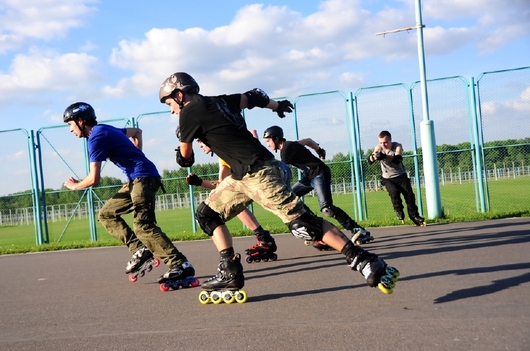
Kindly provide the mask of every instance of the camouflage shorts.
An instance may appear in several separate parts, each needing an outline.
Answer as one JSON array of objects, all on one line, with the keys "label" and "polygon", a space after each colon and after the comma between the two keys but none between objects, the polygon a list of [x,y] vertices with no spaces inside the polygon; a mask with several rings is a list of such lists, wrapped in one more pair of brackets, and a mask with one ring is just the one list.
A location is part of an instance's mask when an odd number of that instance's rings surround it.
[{"label": "camouflage shorts", "polygon": [[210,194],[208,198],[205,202],[212,210],[220,214],[221,218],[226,222],[236,216],[244,209],[253,202],[257,203],[267,210],[278,216],[284,223],[288,223],[297,218],[306,212],[302,203],[298,197],[286,186],[283,180],[283,171],[281,170],[279,161],[272,159],[265,162],[263,167],[257,171],[253,173],[245,175],[241,180],[236,180],[229,176],[222,181]]}]

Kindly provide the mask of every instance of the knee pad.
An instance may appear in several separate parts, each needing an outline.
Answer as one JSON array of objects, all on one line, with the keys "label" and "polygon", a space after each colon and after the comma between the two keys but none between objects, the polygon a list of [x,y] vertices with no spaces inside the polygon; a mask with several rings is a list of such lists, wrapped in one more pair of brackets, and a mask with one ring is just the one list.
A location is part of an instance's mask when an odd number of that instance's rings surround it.
[{"label": "knee pad", "polygon": [[287,224],[289,229],[293,235],[297,238],[305,240],[321,240],[323,235],[323,229],[322,231],[323,222],[322,218],[312,215],[308,213],[304,213],[303,215]]},{"label": "knee pad", "polygon": [[198,207],[195,217],[198,223],[201,228],[207,235],[212,236],[215,229],[219,226],[224,224],[224,222],[219,214],[211,209],[209,206],[202,202]]},{"label": "knee pad", "polygon": [[334,206],[329,206],[321,209],[322,214],[327,217],[331,217],[334,218],[335,216]]}]

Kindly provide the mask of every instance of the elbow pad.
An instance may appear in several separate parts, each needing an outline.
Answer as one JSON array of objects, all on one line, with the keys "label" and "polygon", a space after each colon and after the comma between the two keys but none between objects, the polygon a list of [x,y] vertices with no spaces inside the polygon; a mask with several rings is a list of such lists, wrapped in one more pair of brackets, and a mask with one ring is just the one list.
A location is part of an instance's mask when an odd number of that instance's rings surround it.
[{"label": "elbow pad", "polygon": [[176,163],[180,165],[182,167],[191,167],[194,163],[195,162],[193,150],[191,155],[190,158],[186,159],[184,159],[180,151],[180,147],[179,146],[176,150],[175,148],[176,154]]},{"label": "elbow pad", "polygon": [[390,162],[397,164],[401,163],[403,159],[402,155],[396,155],[392,158],[394,159]]},{"label": "elbow pad", "polygon": [[269,96],[262,90],[258,88],[255,88],[244,93],[248,100],[248,104],[247,109],[251,109],[255,107],[265,108],[268,104],[270,100]]}]

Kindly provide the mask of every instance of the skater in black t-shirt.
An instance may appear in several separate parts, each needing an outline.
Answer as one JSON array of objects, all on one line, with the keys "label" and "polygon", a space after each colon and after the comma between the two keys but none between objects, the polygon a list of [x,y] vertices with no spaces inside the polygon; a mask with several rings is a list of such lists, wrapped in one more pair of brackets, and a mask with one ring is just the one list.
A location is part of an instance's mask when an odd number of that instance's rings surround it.
[{"label": "skater in black t-shirt", "polygon": [[[178,72],[164,80],[159,92],[160,102],[167,104],[173,114],[178,114],[181,136],[176,158],[178,164],[183,167],[190,167],[194,164],[193,141],[197,138],[208,145],[211,150],[230,165],[231,174],[222,181],[197,208],[196,219],[203,231],[211,236],[220,256],[217,275],[202,283],[203,291],[200,296],[201,303],[225,301],[246,302],[247,296],[241,289],[244,285],[244,276],[239,254],[235,253],[231,235],[225,223],[239,213],[253,201],[275,214],[284,222],[295,237],[306,240],[320,240],[344,254],[349,266],[363,275],[370,287],[378,286],[384,293],[391,293],[398,272],[387,265],[381,258],[356,246],[331,223],[307,211],[300,200],[283,181],[283,173],[280,168],[280,162],[249,132],[241,112],[245,108],[268,108],[277,113],[279,117],[285,117],[285,112],[292,112],[294,107],[288,100],[275,101],[260,89],[253,89],[241,94],[206,96],[199,94],[199,85],[188,73]],[[261,240],[272,243],[274,239],[270,236]]]},{"label": "skater in black t-shirt", "polygon": [[[288,141],[284,138],[284,134],[282,128],[278,126],[271,126],[265,130],[263,136],[269,148],[274,151],[280,150],[280,155],[282,162],[295,167],[302,171],[302,177],[298,182],[293,185],[292,190],[297,196],[301,197],[314,190],[317,196],[322,214],[327,217],[331,217],[335,219],[347,230],[351,231],[352,235],[352,241],[359,245],[364,244],[373,240],[372,236],[343,210],[333,204],[331,188],[331,169],[321,160],[325,160],[326,152],[315,141],[310,138],[306,138],[295,141]],[[308,148],[313,149],[319,157],[316,157]],[[317,247],[321,244],[317,242],[312,245]]]}]

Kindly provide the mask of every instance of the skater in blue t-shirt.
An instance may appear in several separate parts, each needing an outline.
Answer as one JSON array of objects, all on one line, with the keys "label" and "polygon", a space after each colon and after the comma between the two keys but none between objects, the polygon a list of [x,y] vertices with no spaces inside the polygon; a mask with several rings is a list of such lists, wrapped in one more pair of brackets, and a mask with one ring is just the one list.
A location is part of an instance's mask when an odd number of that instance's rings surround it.
[{"label": "skater in blue t-shirt", "polygon": [[[79,190],[98,184],[100,180],[102,163],[108,159],[124,172],[129,182],[106,202],[99,212],[98,219],[108,232],[127,246],[132,256],[126,267],[126,271],[131,281],[134,281],[153,265],[157,265],[158,261],[153,260],[153,256],[159,257],[169,267],[169,271],[157,279],[159,283],[184,281],[184,285],[198,285],[198,281],[193,277],[195,273],[194,269],[187,259],[176,247],[156,223],[155,210],[156,192],[162,185],[160,176],[154,164],[142,153],[142,130],[138,128],[118,128],[104,124],[98,124],[94,109],[87,103],[79,102],[71,105],[66,109],[63,116],[64,122],[68,124],[71,132],[79,138],[86,138],[87,142],[90,162],[90,172],[83,180],[77,180],[71,177],[63,185],[71,190]],[[121,215],[134,212],[134,230],[129,227]]]}]

